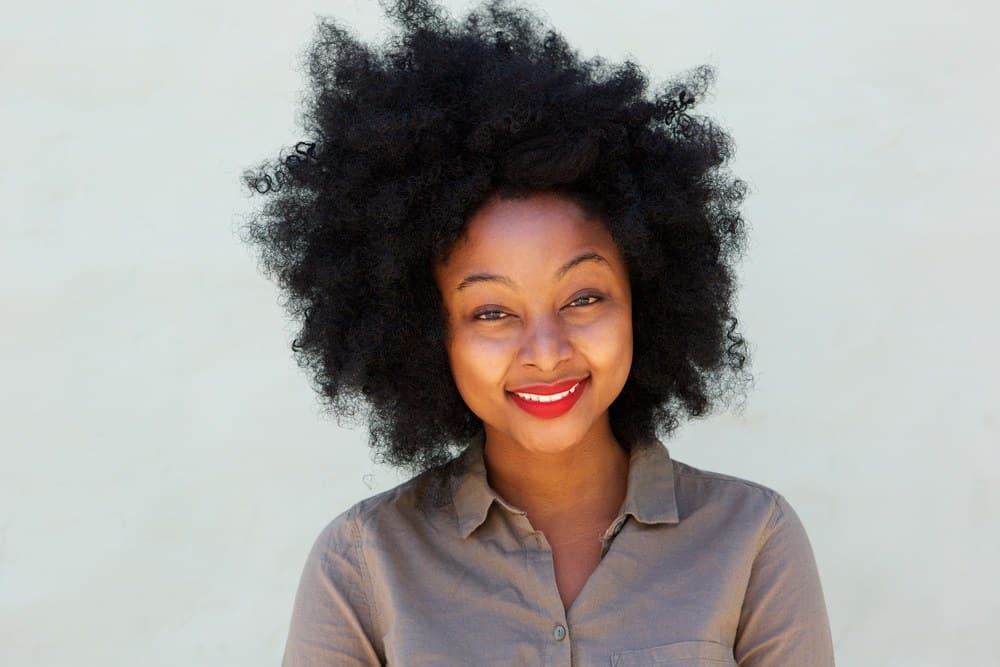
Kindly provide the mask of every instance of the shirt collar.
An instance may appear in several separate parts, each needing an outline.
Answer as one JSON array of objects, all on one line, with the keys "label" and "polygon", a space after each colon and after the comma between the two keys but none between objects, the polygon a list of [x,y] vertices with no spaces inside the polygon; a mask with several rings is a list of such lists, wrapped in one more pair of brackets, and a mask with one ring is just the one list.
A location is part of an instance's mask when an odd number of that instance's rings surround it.
[{"label": "shirt collar", "polygon": [[679,524],[679,517],[675,491],[674,467],[667,448],[657,439],[643,445],[631,448],[626,497],[618,517],[630,515],[640,522],[648,524]]},{"label": "shirt collar", "polygon": [[[631,449],[626,496],[619,513],[619,519],[628,515],[645,524],[677,524],[679,520],[674,484],[673,466],[667,448],[657,439],[649,443]],[[460,533],[465,539],[486,520],[490,507],[495,502],[511,513],[525,515],[524,511],[513,506],[502,498],[488,483],[483,455],[484,437],[481,435],[474,439],[459,457],[460,472],[453,481],[452,492]]]}]

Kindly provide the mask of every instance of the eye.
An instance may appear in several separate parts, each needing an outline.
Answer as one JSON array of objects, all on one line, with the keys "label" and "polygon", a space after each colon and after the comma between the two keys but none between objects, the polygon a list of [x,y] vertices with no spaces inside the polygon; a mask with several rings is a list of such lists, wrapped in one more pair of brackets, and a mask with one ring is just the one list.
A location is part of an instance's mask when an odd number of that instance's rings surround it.
[{"label": "eye", "polygon": [[598,296],[594,295],[583,295],[572,300],[568,305],[574,307],[588,306],[596,303],[602,299]]},{"label": "eye", "polygon": [[503,311],[492,309],[490,310],[485,310],[474,313],[473,318],[482,321],[495,321],[507,318],[509,315]]}]

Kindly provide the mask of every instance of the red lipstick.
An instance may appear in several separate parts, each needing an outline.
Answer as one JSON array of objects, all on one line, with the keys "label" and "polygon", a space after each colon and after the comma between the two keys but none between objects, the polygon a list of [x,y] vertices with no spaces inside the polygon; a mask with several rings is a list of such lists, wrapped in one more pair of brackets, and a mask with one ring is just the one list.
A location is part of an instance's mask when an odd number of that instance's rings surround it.
[{"label": "red lipstick", "polygon": [[[514,403],[523,410],[536,417],[546,419],[550,419],[558,417],[570,410],[582,394],[588,384],[589,376],[576,380],[568,380],[549,385],[536,385],[520,387],[508,393]],[[567,394],[556,400],[551,400],[552,395]],[[517,394],[526,394],[538,397],[534,399]]]}]

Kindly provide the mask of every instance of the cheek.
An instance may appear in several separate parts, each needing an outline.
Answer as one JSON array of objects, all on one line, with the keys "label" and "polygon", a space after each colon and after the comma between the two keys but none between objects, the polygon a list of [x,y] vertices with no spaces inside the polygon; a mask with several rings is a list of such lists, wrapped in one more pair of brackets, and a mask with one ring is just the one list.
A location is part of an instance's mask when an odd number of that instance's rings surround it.
[{"label": "cheek", "polygon": [[484,390],[503,386],[508,365],[507,361],[511,355],[509,342],[489,338],[460,331],[454,331],[448,349],[452,373],[457,387],[468,404],[471,399],[482,398]]},{"label": "cheek", "polygon": [[631,316],[627,309],[621,308],[598,321],[589,325],[583,333],[582,339],[588,350],[588,354],[595,362],[599,361],[604,366],[611,364],[621,365],[630,363],[632,352],[632,337]]}]

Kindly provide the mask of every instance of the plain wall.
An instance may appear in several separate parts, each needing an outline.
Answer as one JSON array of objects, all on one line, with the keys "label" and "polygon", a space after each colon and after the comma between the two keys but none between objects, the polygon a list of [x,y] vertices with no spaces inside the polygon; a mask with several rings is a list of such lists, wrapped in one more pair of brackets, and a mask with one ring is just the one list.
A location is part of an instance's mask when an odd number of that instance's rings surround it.
[{"label": "plain wall", "polygon": [[[288,350],[294,330],[235,230],[253,206],[239,174],[301,138],[296,120],[305,81],[297,67],[318,15],[338,15],[368,38],[385,28],[375,2],[26,2],[4,8],[0,29],[0,134],[4,156],[0,193],[0,663],[7,665],[277,665],[280,659],[299,573],[313,538],[327,521],[357,500],[402,481],[398,474],[370,463],[363,428],[340,428],[323,410]],[[718,68],[714,97],[699,108],[732,132],[739,150],[732,169],[752,186],[744,211],[753,231],[741,275],[740,320],[752,347],[756,385],[744,407],[683,426],[666,444],[680,461],[769,484],[786,496],[806,523],[821,571],[839,664],[858,666],[999,664],[1000,518],[997,387],[998,132],[996,5],[992,3],[871,2],[611,2],[548,0],[535,3],[583,54],[639,61],[655,83],[705,62]]]}]

